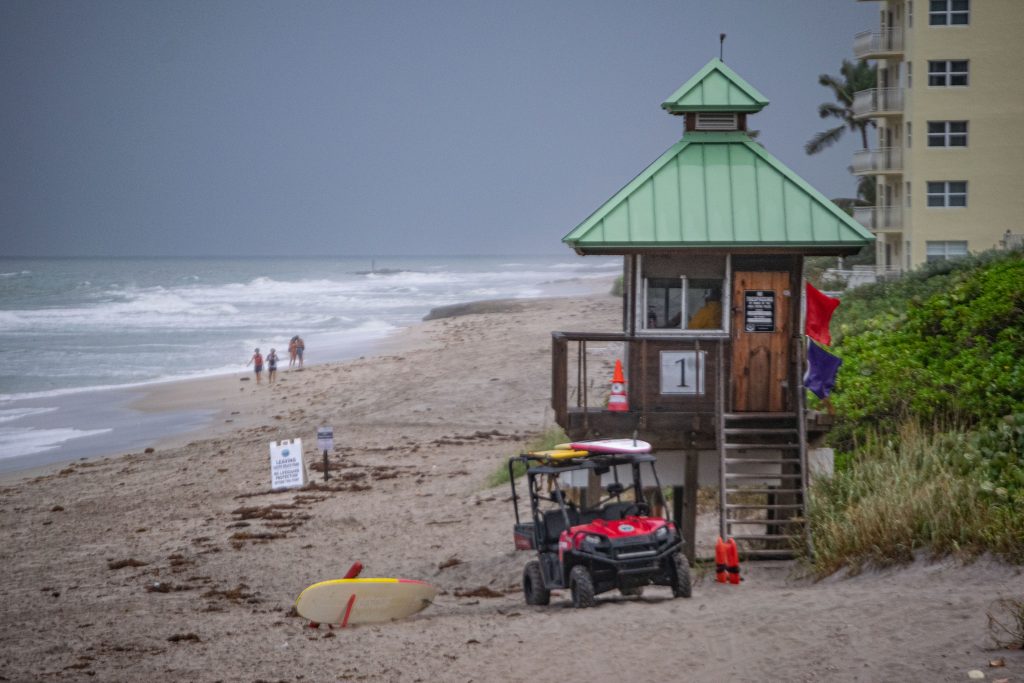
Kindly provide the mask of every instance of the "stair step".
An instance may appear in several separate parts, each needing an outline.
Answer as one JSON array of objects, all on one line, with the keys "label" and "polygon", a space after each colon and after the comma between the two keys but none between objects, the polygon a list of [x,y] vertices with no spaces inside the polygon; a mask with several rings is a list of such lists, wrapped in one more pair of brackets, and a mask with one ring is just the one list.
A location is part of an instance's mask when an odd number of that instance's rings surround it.
[{"label": "stair step", "polygon": [[794,428],[752,428],[748,427],[740,428],[733,427],[723,429],[724,434],[731,435],[796,435],[798,430]]},{"label": "stair step", "polygon": [[785,449],[800,448],[800,444],[796,443],[728,443],[724,445],[726,449],[731,451],[781,448]]},{"label": "stair step", "polygon": [[760,525],[803,524],[807,521],[801,518],[777,519],[751,519],[747,520],[730,518],[726,518],[727,524],[734,525]]},{"label": "stair step", "polygon": [[802,474],[788,474],[766,473],[728,473],[724,474],[726,478],[739,479],[781,479],[798,480],[802,478]]},{"label": "stair step", "polygon": [[749,559],[754,559],[755,557],[775,559],[792,559],[794,552],[788,549],[748,549],[740,547],[739,549],[740,555]]},{"label": "stair step", "polygon": [[723,418],[727,420],[744,420],[767,419],[792,419],[796,417],[796,412],[746,412],[744,413],[724,413]]},{"label": "stair step", "polygon": [[726,487],[726,493],[766,494],[802,493],[802,489],[798,488],[793,489],[771,488],[756,489],[750,488],[730,488]]},{"label": "stair step", "polygon": [[800,459],[796,457],[781,457],[777,458],[727,458],[723,461],[728,465],[729,464],[800,464]]},{"label": "stair step", "polygon": [[735,541],[748,540],[797,540],[801,538],[798,536],[790,535],[750,534],[741,534],[739,535],[730,535]]},{"label": "stair step", "polygon": [[743,509],[755,510],[782,509],[800,509],[804,507],[802,504],[767,504],[763,505],[749,504],[726,504],[726,509],[734,509],[738,510]]}]

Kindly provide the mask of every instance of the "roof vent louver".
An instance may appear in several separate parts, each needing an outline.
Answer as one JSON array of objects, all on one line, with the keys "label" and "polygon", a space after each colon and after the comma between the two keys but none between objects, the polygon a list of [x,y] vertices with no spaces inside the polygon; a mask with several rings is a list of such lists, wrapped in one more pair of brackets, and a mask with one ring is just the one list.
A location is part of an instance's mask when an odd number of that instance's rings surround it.
[{"label": "roof vent louver", "polygon": [[698,112],[696,115],[695,130],[702,131],[733,131],[738,130],[738,117],[736,113],[709,112]]}]

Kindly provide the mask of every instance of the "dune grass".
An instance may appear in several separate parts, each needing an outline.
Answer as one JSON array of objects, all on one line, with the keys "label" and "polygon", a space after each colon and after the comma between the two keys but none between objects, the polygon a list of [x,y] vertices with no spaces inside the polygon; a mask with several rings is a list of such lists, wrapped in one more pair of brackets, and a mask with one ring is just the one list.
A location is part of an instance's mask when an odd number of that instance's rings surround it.
[{"label": "dune grass", "polygon": [[886,566],[911,562],[921,550],[937,557],[952,554],[970,557],[987,551],[1018,563],[1024,559],[1024,518],[1014,512],[1015,501],[1006,499],[977,466],[968,436],[960,432],[935,433],[907,422],[894,434],[875,434],[857,453],[848,467],[831,478],[815,481],[809,492],[808,514],[814,549],[813,557],[805,557],[815,575],[826,576],[844,567],[855,573],[867,566]]},{"label": "dune grass", "polygon": [[[553,449],[556,445],[570,441],[561,427],[551,426],[534,436],[525,446],[524,451],[535,451]],[[495,471],[488,478],[486,484],[488,488],[509,484],[509,477],[508,462],[506,458]],[[513,468],[516,478],[526,473],[526,466],[522,463],[516,463]]]}]

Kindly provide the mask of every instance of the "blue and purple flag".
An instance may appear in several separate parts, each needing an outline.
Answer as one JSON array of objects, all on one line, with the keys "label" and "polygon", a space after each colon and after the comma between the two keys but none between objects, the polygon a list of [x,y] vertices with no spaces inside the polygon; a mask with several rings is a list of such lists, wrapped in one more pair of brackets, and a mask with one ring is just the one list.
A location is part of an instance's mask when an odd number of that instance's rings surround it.
[{"label": "blue and purple flag", "polygon": [[808,367],[803,381],[805,388],[811,391],[820,399],[824,399],[829,396],[835,383],[837,372],[844,361],[812,341],[808,341],[807,361]]}]

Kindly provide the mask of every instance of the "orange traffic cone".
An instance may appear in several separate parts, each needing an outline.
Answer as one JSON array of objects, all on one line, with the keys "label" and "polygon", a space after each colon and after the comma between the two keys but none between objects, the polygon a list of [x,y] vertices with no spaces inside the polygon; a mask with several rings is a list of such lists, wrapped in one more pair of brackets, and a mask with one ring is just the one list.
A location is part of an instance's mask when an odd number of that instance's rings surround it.
[{"label": "orange traffic cone", "polygon": [[741,581],[738,554],[738,550],[736,542],[733,538],[729,538],[726,545],[726,555],[727,569],[730,584],[738,585]]},{"label": "orange traffic cone", "polygon": [[721,537],[718,537],[715,546],[716,580],[716,582],[723,583],[727,583],[727,548],[726,544]]},{"label": "orange traffic cone", "polygon": [[607,409],[610,411],[621,412],[628,412],[629,408],[625,388],[625,381],[623,373],[621,361],[616,359],[611,386],[611,393],[609,397]]}]

